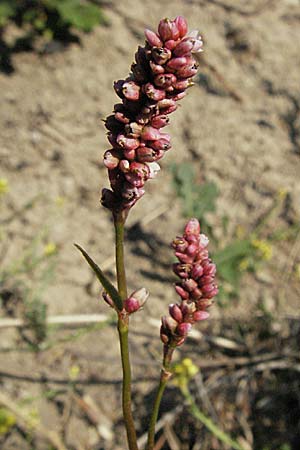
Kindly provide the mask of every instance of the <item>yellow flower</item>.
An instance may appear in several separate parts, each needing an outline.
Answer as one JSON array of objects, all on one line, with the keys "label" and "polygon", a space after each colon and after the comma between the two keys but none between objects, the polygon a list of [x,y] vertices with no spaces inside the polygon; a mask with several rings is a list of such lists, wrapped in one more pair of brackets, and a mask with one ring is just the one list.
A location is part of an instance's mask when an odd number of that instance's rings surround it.
[{"label": "yellow flower", "polygon": [[0,408],[0,436],[3,435],[4,435],[15,425],[16,421],[16,420],[15,416],[6,409],[4,408]]},{"label": "yellow flower", "polygon": [[51,242],[49,242],[49,243],[45,245],[44,250],[44,255],[48,257],[54,255],[57,251],[57,247],[55,243]]},{"label": "yellow flower", "polygon": [[56,196],[55,202],[56,206],[61,207],[63,207],[65,203],[66,199],[66,198],[62,196],[58,196],[57,198]]},{"label": "yellow flower", "polygon": [[187,384],[191,378],[192,378],[197,374],[199,370],[197,366],[193,364],[192,360],[189,358],[184,358],[182,361],[174,365],[173,370],[174,376],[173,383],[179,387],[180,388],[184,388]]},{"label": "yellow flower", "polygon": [[248,258],[245,258],[241,260],[239,264],[239,270],[242,272],[244,272],[249,268],[250,262]]},{"label": "yellow flower", "polygon": [[253,239],[251,242],[253,246],[254,247],[259,251],[260,255],[263,260],[267,260],[271,259],[272,255],[272,248],[270,244],[266,241],[265,240]]},{"label": "yellow flower", "polygon": [[71,381],[75,381],[78,377],[78,376],[80,373],[80,367],[77,365],[72,365],[69,370],[69,376],[71,380]]},{"label": "yellow flower", "polygon": [[3,178],[0,178],[0,196],[5,195],[9,190],[8,182],[7,179]]}]

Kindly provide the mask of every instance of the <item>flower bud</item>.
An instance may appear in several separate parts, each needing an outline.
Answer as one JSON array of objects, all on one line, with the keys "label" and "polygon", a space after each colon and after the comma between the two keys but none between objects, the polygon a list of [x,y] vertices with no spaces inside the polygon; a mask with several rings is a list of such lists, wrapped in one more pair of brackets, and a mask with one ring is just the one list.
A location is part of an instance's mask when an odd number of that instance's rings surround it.
[{"label": "flower bud", "polygon": [[175,274],[184,279],[188,278],[190,276],[191,266],[192,268],[191,264],[184,264],[176,263],[174,264],[173,265],[173,270]]},{"label": "flower bud", "polygon": [[192,324],[190,323],[183,322],[178,325],[176,329],[176,333],[180,336],[186,336],[190,331],[192,327]]},{"label": "flower bud", "polygon": [[172,40],[176,40],[178,39],[180,34],[176,24],[175,22],[165,18],[160,21],[159,24],[158,28],[158,32],[162,40],[165,41],[172,39]]},{"label": "flower bud", "polygon": [[125,124],[125,129],[126,135],[130,137],[137,138],[140,136],[143,127],[142,125],[135,122],[132,122],[126,125]]},{"label": "flower bud", "polygon": [[195,264],[193,266],[191,274],[192,278],[196,280],[203,275],[203,266],[202,268],[201,264]]},{"label": "flower bud", "polygon": [[169,40],[164,43],[164,47],[165,47],[170,50],[172,51],[176,46],[177,45],[177,41],[171,39]]},{"label": "flower bud", "polygon": [[187,279],[182,282],[182,287],[189,292],[192,292],[196,287],[197,289],[197,282],[191,278]]},{"label": "flower bud", "polygon": [[138,300],[132,297],[128,297],[124,302],[124,307],[126,311],[130,314],[135,312],[139,310],[140,309],[140,305]]},{"label": "flower bud", "polygon": [[136,155],[136,151],[134,149],[130,150],[132,149],[124,149],[123,151],[124,157],[130,161],[136,160],[135,159]]},{"label": "flower bud", "polygon": [[167,64],[167,67],[168,69],[177,70],[183,67],[185,67],[186,63],[187,63],[187,59],[184,57],[177,57],[170,59]]},{"label": "flower bud", "polygon": [[149,62],[151,70],[153,74],[160,74],[164,73],[165,70],[163,66],[159,64],[156,64],[152,61]]},{"label": "flower bud", "polygon": [[157,101],[164,99],[166,95],[164,90],[155,88],[151,83],[148,83],[143,86],[143,90],[144,92],[147,96],[149,98],[152,100]]},{"label": "flower bud", "polygon": [[161,138],[161,134],[159,130],[153,127],[149,126],[145,126],[141,134],[141,138],[146,141],[155,141]]},{"label": "flower bud", "polygon": [[104,154],[104,165],[110,170],[116,168],[118,165],[120,160],[118,156],[118,152],[114,150],[107,150]]},{"label": "flower bud", "polygon": [[185,227],[184,232],[187,235],[192,234],[196,235],[200,233],[200,226],[199,221],[195,218],[191,218]]},{"label": "flower bud", "polygon": [[103,291],[102,294],[102,296],[104,300],[110,307],[114,308],[114,303],[112,299],[109,294],[105,291]]},{"label": "flower bud", "polygon": [[116,142],[117,140],[117,144],[123,148],[130,150],[134,150],[139,147],[140,143],[138,139],[134,138],[131,138],[127,137],[123,134],[119,134],[117,137]]},{"label": "flower bud", "polygon": [[175,289],[178,294],[182,299],[183,300],[187,300],[189,297],[189,293],[184,289],[183,288],[183,287],[178,284],[176,284],[175,287]]},{"label": "flower bud", "polygon": [[151,126],[158,129],[163,128],[163,127],[168,125],[169,123],[169,117],[166,115],[157,115],[159,116],[154,116],[151,120]]},{"label": "flower bud", "polygon": [[177,304],[170,304],[169,307],[169,312],[171,316],[175,321],[179,323],[182,322],[183,316],[183,315],[180,308]]},{"label": "flower bud", "polygon": [[144,30],[145,36],[148,42],[151,46],[160,47],[162,46],[162,42],[159,38],[157,34],[152,31],[148,29],[146,29]]},{"label": "flower bud", "polygon": [[195,321],[199,321],[207,319],[209,317],[209,313],[205,311],[198,310],[193,313],[193,320]]},{"label": "flower bud", "polygon": [[156,64],[161,65],[165,64],[171,57],[172,55],[171,51],[169,49],[162,47],[154,47],[151,52],[153,58]]},{"label": "flower bud", "polygon": [[171,147],[171,145],[168,139],[164,137],[161,138],[150,142],[149,145],[155,150],[162,150],[166,151],[170,149]]},{"label": "flower bud", "polygon": [[176,25],[179,32],[179,37],[181,37],[185,36],[188,30],[187,22],[185,18],[181,16],[177,16],[174,21]]},{"label": "flower bud", "polygon": [[176,76],[173,74],[163,73],[165,74],[159,74],[155,76],[154,81],[155,85],[164,89],[168,88],[170,86],[176,82]]},{"label": "flower bud", "polygon": [[126,159],[122,159],[119,164],[119,168],[123,173],[127,173],[130,169],[130,162]]}]

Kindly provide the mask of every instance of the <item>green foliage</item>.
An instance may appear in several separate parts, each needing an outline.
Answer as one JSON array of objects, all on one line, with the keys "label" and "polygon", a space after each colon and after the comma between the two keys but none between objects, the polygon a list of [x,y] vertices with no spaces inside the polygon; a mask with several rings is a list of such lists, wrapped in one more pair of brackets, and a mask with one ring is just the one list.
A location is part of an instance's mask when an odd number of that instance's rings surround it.
[{"label": "green foliage", "polygon": [[[0,0],[0,41],[4,50],[0,62],[2,68],[8,70],[6,66],[10,66],[9,57],[10,53],[15,50],[26,49],[31,49],[35,40],[38,36],[42,36],[45,42],[53,40],[68,42],[76,40],[80,38],[75,34],[76,30],[89,32],[96,26],[100,24],[108,26],[108,22],[100,6],[96,4],[91,0]],[[22,29],[23,34],[17,38],[13,44],[6,43],[5,28],[11,23]]]},{"label": "green foliage", "polygon": [[218,188],[214,182],[209,182],[202,184],[197,183],[194,165],[190,163],[183,163],[179,165],[173,164],[171,168],[173,176],[173,184],[177,194],[182,200],[183,213],[187,218],[194,217],[201,218],[201,223],[204,228],[208,226],[206,218],[206,213],[216,211],[216,200],[218,196]]}]

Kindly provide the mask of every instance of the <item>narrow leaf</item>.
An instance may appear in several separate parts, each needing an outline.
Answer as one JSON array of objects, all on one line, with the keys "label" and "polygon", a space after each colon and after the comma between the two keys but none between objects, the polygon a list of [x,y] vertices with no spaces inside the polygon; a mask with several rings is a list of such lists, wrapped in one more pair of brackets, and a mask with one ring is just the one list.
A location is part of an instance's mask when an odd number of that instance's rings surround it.
[{"label": "narrow leaf", "polygon": [[118,310],[121,311],[123,308],[123,303],[121,298],[117,290],[113,285],[107,278],[99,267],[91,258],[84,249],[77,244],[75,243],[75,247],[80,251],[90,266],[92,268],[98,279],[107,293],[109,294]]}]

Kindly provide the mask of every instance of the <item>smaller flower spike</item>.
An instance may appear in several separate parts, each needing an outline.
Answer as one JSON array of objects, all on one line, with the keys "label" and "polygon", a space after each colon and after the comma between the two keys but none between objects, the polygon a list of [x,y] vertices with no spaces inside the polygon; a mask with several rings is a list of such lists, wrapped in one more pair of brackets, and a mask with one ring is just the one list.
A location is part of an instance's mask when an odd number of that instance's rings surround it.
[{"label": "smaller flower spike", "polygon": [[175,289],[181,300],[179,304],[169,304],[169,311],[170,316],[162,318],[161,331],[161,339],[165,346],[174,347],[181,345],[185,340],[194,323],[205,319],[210,315],[206,310],[213,302],[213,297],[217,295],[218,289],[215,283],[216,266],[210,260],[207,248],[209,241],[205,235],[200,233],[200,225],[198,220],[194,218],[189,220],[185,227],[183,236],[178,237],[173,240],[172,246],[179,261],[173,265],[173,270],[180,279],[180,282],[176,283]]},{"label": "smaller flower spike", "polygon": [[175,20],[163,19],[159,22],[157,33],[146,28],[145,32],[146,42],[144,47],[139,47],[135,55],[135,61],[132,65],[130,74],[126,79],[115,81],[114,86],[115,91],[122,101],[115,105],[113,114],[105,119],[105,125],[108,130],[108,139],[112,148],[108,149],[104,155],[104,164],[108,170],[111,189],[102,189],[102,204],[114,213],[122,213],[126,216],[130,209],[145,192],[142,188],[147,180],[152,178],[158,173],[157,163],[154,172],[148,165],[160,160],[171,147],[169,135],[160,131],[169,123],[169,115],[178,108],[177,102],[185,96],[186,90],[193,85],[192,78],[197,73],[197,64],[192,54],[202,51],[202,41],[197,31],[188,32],[186,19],[178,15]]}]

